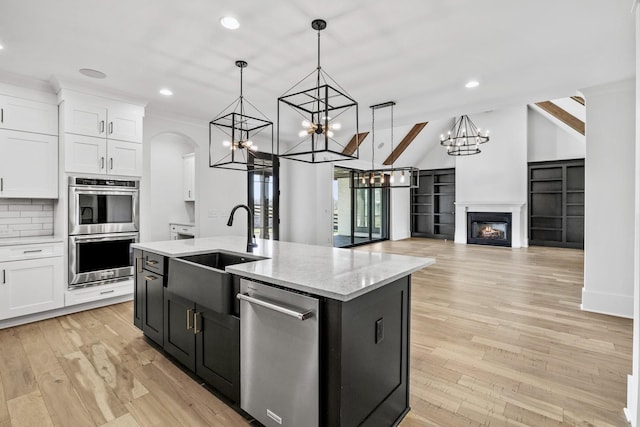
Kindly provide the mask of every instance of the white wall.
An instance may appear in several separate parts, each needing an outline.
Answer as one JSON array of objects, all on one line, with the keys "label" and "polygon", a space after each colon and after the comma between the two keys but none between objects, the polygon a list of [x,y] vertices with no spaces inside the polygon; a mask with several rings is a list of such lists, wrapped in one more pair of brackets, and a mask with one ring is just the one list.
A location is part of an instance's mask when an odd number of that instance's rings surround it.
[{"label": "white wall", "polygon": [[412,237],[411,236],[410,211],[410,189],[406,188],[397,188],[391,190],[390,203],[391,207],[390,218],[390,232],[389,236],[390,240],[400,240]]},{"label": "white wall", "polygon": [[[237,218],[232,227],[227,227],[226,222],[231,209],[237,204],[247,204],[247,172],[231,171],[209,167],[208,142],[208,123],[193,123],[176,120],[152,114],[147,114],[144,119],[144,149],[146,153],[153,153],[152,142],[156,136],[166,133],[172,133],[184,136],[195,143],[196,185],[195,220],[199,236],[203,237],[223,235],[237,235],[244,236],[246,232],[246,223],[244,218]],[[141,241],[150,241],[153,234],[151,227],[153,223],[152,217],[155,213],[151,199],[152,193],[150,177],[152,173],[150,162],[152,156],[144,155],[144,173],[141,185],[141,228],[140,237]],[[223,156],[226,150],[221,146],[214,148],[214,160]]]},{"label": "white wall", "polygon": [[[634,240],[633,305],[633,331],[632,354],[632,375],[628,375],[627,392],[627,405],[625,413],[632,427],[640,427],[640,419],[638,411],[640,404],[640,385],[637,380],[640,373],[640,88],[636,84],[635,101],[635,180],[634,225]],[[640,74],[640,9],[636,3],[635,15],[636,33],[636,75]]]},{"label": "white wall", "polygon": [[[490,130],[490,141],[480,146],[482,152],[477,155],[456,157],[456,203],[480,202],[493,203],[525,203],[527,199],[527,106],[520,106],[507,109],[469,116],[478,127]],[[456,215],[456,242],[466,242],[466,235],[461,237],[458,231],[466,229],[466,215]],[[526,204],[521,213],[520,241],[527,247]]]},{"label": "white wall", "polygon": [[[557,120],[550,118],[534,108],[528,107],[528,162],[534,162],[584,158],[586,153],[586,148],[585,137],[571,128],[560,126]],[[570,101],[577,104],[574,100]]]},{"label": "white wall", "polygon": [[311,164],[285,159],[280,159],[280,215],[281,219],[280,230],[280,239],[284,241],[328,246],[332,246],[332,199],[333,163]]},{"label": "white wall", "polygon": [[585,189],[585,256],[584,285],[582,295],[582,306],[584,310],[627,317],[633,316],[634,229],[635,159],[635,79],[582,90],[587,104],[586,129]]},{"label": "white wall", "polygon": [[149,174],[145,176],[149,181],[148,189],[149,193],[149,204],[145,205],[153,214],[148,217],[148,240],[168,240],[170,235],[168,223],[173,222],[195,222],[194,202],[184,202],[183,189],[183,155],[194,151],[195,145],[191,140],[183,135],[172,133],[162,133],[152,138],[150,142],[150,161]]}]

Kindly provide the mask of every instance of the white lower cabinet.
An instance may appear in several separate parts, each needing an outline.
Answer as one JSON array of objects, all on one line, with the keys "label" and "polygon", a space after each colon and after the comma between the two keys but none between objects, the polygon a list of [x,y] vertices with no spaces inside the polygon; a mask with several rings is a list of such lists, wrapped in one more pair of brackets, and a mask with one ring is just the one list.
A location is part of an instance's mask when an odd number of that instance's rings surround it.
[{"label": "white lower cabinet", "polygon": [[26,249],[26,259],[13,261],[0,262],[0,320],[7,319],[64,307],[63,259],[62,255],[45,258],[32,258],[39,250],[37,245],[32,245],[32,249]]},{"label": "white lower cabinet", "polygon": [[67,291],[64,298],[65,302],[65,306],[71,306],[79,304],[89,303],[106,299],[125,296],[129,296],[133,295],[134,289],[134,279],[124,281],[111,284],[103,285]]}]

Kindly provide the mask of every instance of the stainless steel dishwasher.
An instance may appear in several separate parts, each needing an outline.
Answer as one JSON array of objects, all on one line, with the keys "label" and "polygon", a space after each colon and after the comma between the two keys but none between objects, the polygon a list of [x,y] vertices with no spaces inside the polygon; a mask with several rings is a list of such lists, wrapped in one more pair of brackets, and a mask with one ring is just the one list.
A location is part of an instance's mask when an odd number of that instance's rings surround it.
[{"label": "stainless steel dishwasher", "polygon": [[318,299],[242,279],[238,296],[240,302],[241,336],[240,340],[241,374],[241,408],[266,427],[295,426],[317,427],[319,423],[319,305]]}]

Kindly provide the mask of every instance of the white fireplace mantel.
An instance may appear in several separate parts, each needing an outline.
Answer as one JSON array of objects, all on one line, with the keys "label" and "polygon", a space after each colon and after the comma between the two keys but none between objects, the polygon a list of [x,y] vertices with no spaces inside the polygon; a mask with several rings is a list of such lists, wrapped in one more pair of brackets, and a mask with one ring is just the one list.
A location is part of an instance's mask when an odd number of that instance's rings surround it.
[{"label": "white fireplace mantel", "polygon": [[455,219],[455,234],[454,239],[455,243],[467,244],[467,212],[506,212],[512,214],[512,234],[511,238],[513,248],[527,247],[528,245],[525,238],[526,234],[524,229],[525,223],[523,219],[525,202],[470,202],[464,201],[455,203],[456,208]]}]

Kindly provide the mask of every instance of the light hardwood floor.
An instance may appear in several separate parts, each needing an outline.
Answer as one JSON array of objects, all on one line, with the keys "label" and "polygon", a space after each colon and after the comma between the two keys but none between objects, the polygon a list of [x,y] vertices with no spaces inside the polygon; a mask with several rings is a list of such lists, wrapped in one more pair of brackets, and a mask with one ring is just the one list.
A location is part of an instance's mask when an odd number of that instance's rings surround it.
[{"label": "light hardwood floor", "polygon": [[[511,249],[464,245],[430,239],[411,239],[365,246],[358,249],[437,258],[437,264],[414,274],[412,283],[411,354],[411,411],[400,427],[427,426],[627,426],[622,411],[626,401],[626,379],[631,370],[632,320],[589,313],[579,310],[583,272],[583,251],[549,248]],[[244,426],[247,422],[167,360],[142,338],[141,334],[132,324],[132,303],[125,303],[0,331],[0,427],[41,426]]]}]

